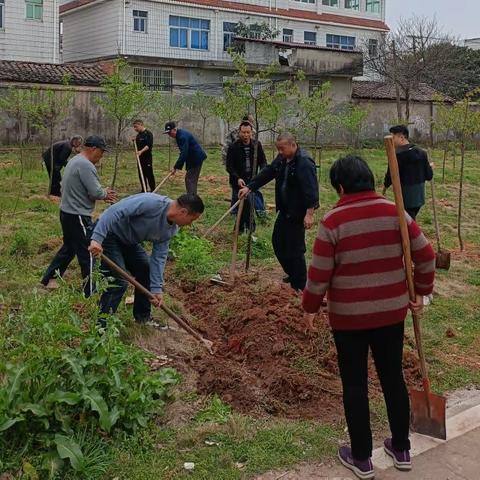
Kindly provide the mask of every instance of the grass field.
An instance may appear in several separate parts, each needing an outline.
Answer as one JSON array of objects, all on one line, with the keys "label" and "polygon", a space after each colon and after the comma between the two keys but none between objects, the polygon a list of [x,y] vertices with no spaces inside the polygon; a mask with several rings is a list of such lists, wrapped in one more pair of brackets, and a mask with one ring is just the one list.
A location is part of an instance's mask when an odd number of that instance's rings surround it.
[{"label": "grass field", "polygon": [[[48,476],[42,466],[44,452],[38,451],[34,442],[0,451],[0,472],[20,473],[20,478],[28,478],[183,479],[246,479],[268,470],[285,467],[304,461],[320,461],[331,458],[338,444],[345,437],[343,421],[336,419],[290,420],[277,416],[261,416],[237,412],[215,396],[205,396],[196,391],[183,374],[183,384],[175,388],[176,404],[181,404],[184,412],[176,418],[175,409],[168,408],[165,415],[154,416],[146,426],[131,433],[113,431],[111,435],[93,435],[92,450],[100,453],[91,461],[100,467],[81,475],[67,469],[59,476]],[[471,386],[480,387],[480,186],[480,164],[477,152],[469,152],[466,157],[463,231],[466,250],[460,253],[456,234],[459,169],[449,160],[445,184],[437,180],[438,213],[444,246],[452,251],[452,269],[448,272],[438,272],[434,303],[428,308],[424,322],[426,347],[434,391],[443,392]],[[74,261],[60,291],[47,295],[39,290],[39,279],[55,252],[61,235],[57,205],[46,198],[47,174],[38,166],[21,173],[16,153],[2,153],[0,157],[0,326],[0,364],[14,361],[22,329],[31,327],[17,320],[24,312],[55,307],[55,315],[68,315],[69,306],[81,304],[79,269]],[[206,212],[190,233],[201,234],[227,210],[230,191],[218,149],[210,149],[198,189],[206,204]],[[233,219],[229,217],[212,237],[209,251],[205,253],[206,267],[192,270],[196,282],[228,264],[230,256]],[[259,224],[253,252],[253,269],[266,279],[281,277],[270,242],[275,210],[270,210],[269,219]],[[128,151],[121,159],[117,190],[121,197],[138,192],[139,188],[134,156]],[[345,150],[324,151],[321,179],[321,209],[316,215],[317,220],[336,202],[336,195],[328,182],[328,168]],[[124,325],[121,332],[124,343],[141,346],[147,344],[151,333],[132,324],[127,307],[122,306],[118,315]],[[380,191],[386,164],[385,153],[381,150],[365,150],[360,153],[371,165]],[[428,202],[417,219],[429,238],[435,240],[430,192],[427,188]],[[381,400],[372,402],[374,426],[379,438],[386,426],[386,417]],[[154,163],[158,183],[167,173],[166,152],[156,149]],[[183,191],[183,175],[165,183],[162,193],[174,197]],[[106,157],[99,171],[102,183],[107,186],[112,177],[112,158]],[[169,265],[166,284],[180,284],[188,279],[185,272],[177,278],[176,265]],[[274,204],[273,184],[263,189],[267,204]],[[432,151],[432,157],[439,169],[441,162],[441,151]],[[184,469],[184,462],[195,462],[195,469],[191,472]],[[245,242],[241,239],[239,259],[244,259]],[[95,298],[85,302],[92,312],[95,308]],[[68,307],[64,313],[57,305],[65,301]],[[309,247],[315,234],[314,230],[308,232]],[[32,337],[28,341],[40,348],[39,340]],[[107,206],[99,201],[97,215]],[[409,324],[408,341],[414,338]],[[173,307],[178,307],[173,299],[166,299]],[[88,323],[90,317],[83,315],[83,321]],[[33,166],[36,153],[31,153]],[[1,368],[0,380],[6,369]]]}]

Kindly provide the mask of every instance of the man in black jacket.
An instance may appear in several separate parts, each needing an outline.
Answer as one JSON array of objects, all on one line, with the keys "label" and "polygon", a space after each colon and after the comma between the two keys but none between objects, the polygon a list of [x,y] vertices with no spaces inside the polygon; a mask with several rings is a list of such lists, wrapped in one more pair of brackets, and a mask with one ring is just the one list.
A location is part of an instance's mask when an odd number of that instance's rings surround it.
[{"label": "man in black jacket", "polygon": [[[249,121],[244,121],[240,124],[239,131],[239,139],[229,146],[227,153],[226,162],[226,168],[229,175],[229,179],[232,190],[232,205],[238,200],[239,189],[244,188],[254,175],[253,170],[254,155],[256,142],[252,138],[252,126]],[[244,206],[240,223],[240,231],[242,232],[249,228],[250,224],[251,207],[255,205],[254,192],[248,198]],[[257,163],[255,175],[267,165],[265,154],[262,145],[258,141],[257,148]],[[255,224],[253,221],[252,232],[255,228]]]},{"label": "man in black jacket", "polygon": [[303,290],[306,284],[305,239],[305,229],[310,229],[314,223],[314,210],[319,207],[319,195],[315,164],[311,157],[297,145],[295,137],[289,133],[283,133],[277,138],[276,145],[279,154],[273,162],[265,168],[244,187],[239,192],[240,199],[258,189],[272,180],[276,180],[275,190],[276,206],[278,213],[272,236],[272,242],[276,257],[287,275],[285,281],[290,283],[295,290]]},{"label": "man in black jacket", "polygon": [[[146,129],[142,120],[134,120],[133,127],[137,134],[135,140],[140,161],[141,168],[146,185],[153,191],[156,187],[153,169],[153,158],[152,154],[153,144],[153,133]],[[140,174],[140,169],[138,169],[139,178],[142,190],[143,192],[143,187]]]},{"label": "man in black jacket", "polygon": [[[425,204],[425,181],[431,181],[433,177],[433,171],[431,165],[428,160],[427,153],[423,150],[409,142],[409,131],[407,127],[403,125],[391,127],[390,132],[393,136],[397,156],[403,197],[406,212],[415,220],[421,207]],[[385,195],[386,191],[392,184],[389,168],[385,176],[383,194]]]},{"label": "man in black jacket", "polygon": [[[51,186],[49,194],[56,197],[61,197],[61,169],[66,166],[68,159],[73,152],[78,153],[83,141],[83,137],[76,135],[69,140],[60,141],[55,143],[42,154],[42,158],[49,176],[51,179]],[[53,170],[52,167],[52,157],[51,152],[53,149]]]}]

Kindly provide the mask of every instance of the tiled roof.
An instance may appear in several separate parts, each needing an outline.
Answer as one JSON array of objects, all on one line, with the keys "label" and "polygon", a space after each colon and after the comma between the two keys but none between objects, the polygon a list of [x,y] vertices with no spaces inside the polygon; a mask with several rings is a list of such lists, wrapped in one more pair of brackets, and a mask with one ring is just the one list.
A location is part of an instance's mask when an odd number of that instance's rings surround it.
[{"label": "tiled roof", "polygon": [[55,84],[61,84],[65,76],[70,76],[69,84],[84,86],[99,86],[105,77],[103,70],[98,65],[68,64],[56,64],[10,61],[0,60],[0,81]]},{"label": "tiled roof", "polygon": [[[379,100],[396,100],[396,90],[394,84],[377,81],[354,81],[352,85],[352,98]],[[411,92],[411,100],[419,102],[430,102],[435,100],[441,94],[433,88],[426,84],[422,83],[417,88]],[[446,102],[454,102],[454,100],[448,97],[444,97]],[[401,99],[405,101],[405,97],[401,89]]]},{"label": "tiled roof", "polygon": [[[180,3],[186,3],[194,5],[198,5],[214,7],[231,10],[243,11],[247,13],[254,13],[279,16],[297,19],[312,20],[321,23],[329,23],[345,25],[363,28],[370,28],[385,31],[390,29],[383,21],[328,13],[318,13],[310,11],[296,9],[270,8],[264,6],[248,4],[225,0],[176,0]],[[91,3],[96,0],[74,0],[60,7],[60,12],[63,13]]]}]

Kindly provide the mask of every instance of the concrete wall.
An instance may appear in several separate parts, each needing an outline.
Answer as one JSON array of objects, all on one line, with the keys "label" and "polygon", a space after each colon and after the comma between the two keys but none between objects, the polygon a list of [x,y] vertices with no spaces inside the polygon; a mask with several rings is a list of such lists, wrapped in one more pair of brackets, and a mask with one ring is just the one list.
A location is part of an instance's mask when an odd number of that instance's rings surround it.
[{"label": "concrete wall", "polygon": [[24,0],[6,0],[4,7],[4,27],[0,29],[0,59],[5,60],[12,60],[30,62],[36,62],[59,63],[59,54],[58,4],[57,0],[43,0],[43,18],[39,20],[26,19],[26,5]]}]

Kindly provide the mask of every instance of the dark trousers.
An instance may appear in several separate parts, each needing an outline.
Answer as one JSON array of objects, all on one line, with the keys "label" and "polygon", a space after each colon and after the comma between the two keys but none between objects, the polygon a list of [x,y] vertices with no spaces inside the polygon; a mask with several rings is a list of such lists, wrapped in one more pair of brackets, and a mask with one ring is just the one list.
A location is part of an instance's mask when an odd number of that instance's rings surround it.
[{"label": "dark trousers", "polygon": [[197,194],[199,176],[201,171],[202,165],[189,169],[187,169],[185,177],[185,181],[186,191],[189,194]]},{"label": "dark trousers", "polygon": [[57,253],[46,271],[41,281],[44,285],[48,284],[49,280],[58,275],[62,277],[72,260],[76,255],[80,266],[82,277],[84,281],[84,292],[86,296],[90,296],[92,292],[93,288],[91,276],[94,261],[88,250],[90,233],[92,226],[92,222],[91,217],[71,214],[60,211],[60,218],[63,234],[63,245]]},{"label": "dark trousers", "polygon": [[49,193],[51,195],[59,197],[61,196],[61,181],[62,179],[60,169],[54,165],[53,172],[51,169],[51,162],[49,158],[48,160],[43,160],[50,179],[51,176],[51,187]]},{"label": "dark trousers", "polygon": [[[140,244],[128,245],[122,244],[116,236],[109,234],[105,239],[102,245],[104,254],[123,269],[129,271],[136,280],[146,288],[150,289],[150,276],[149,257],[143,248]],[[107,314],[111,314],[116,312],[124,294],[128,286],[128,282],[102,262],[101,267],[102,273],[109,277],[113,277],[114,281],[101,296],[100,303],[100,307],[101,313]],[[144,296],[141,292],[135,289],[135,296],[133,308],[133,314],[136,321],[143,322],[150,320],[151,306],[148,298]],[[102,326],[106,326],[104,322]]]},{"label": "dark trousers", "polygon": [[295,219],[289,218],[280,212],[277,217],[274,227],[272,237],[273,248],[278,261],[289,278],[290,283],[292,287],[297,290],[303,290],[306,284],[307,274],[305,255],[306,248],[305,241],[305,231],[303,219]]},{"label": "dark trousers", "polygon": [[[154,190],[156,186],[154,173],[153,170],[152,157],[146,157],[140,156],[140,163],[142,171],[146,186],[148,188],[152,191]],[[140,170],[137,164],[138,173],[141,187],[143,192],[143,186],[140,173]]]},{"label": "dark trousers", "polygon": [[351,442],[352,454],[354,458],[361,461],[371,457],[372,451],[372,435],[370,425],[370,420],[368,394],[368,350],[371,349],[376,368],[384,395],[392,437],[393,447],[399,450],[410,450],[409,433],[409,420],[410,414],[408,394],[404,380],[402,367],[404,332],[404,322],[396,325],[367,330],[341,331],[337,330],[333,333],[338,355],[338,361],[343,387],[343,400],[346,419]]},{"label": "dark trousers", "polygon": [[416,218],[421,208],[422,207],[417,207],[415,208],[405,208],[406,211],[410,216],[413,220],[416,220]]},{"label": "dark trousers", "polygon": [[[250,222],[251,218],[250,218],[252,207],[252,202],[255,202],[255,192],[251,192],[245,200],[244,203],[242,214],[240,221],[240,226],[239,231],[244,232],[245,230],[249,230]],[[232,186],[232,205],[238,201],[239,186]],[[252,232],[256,230],[255,216],[253,216],[252,221]],[[238,206],[237,208],[237,215],[238,213]]]}]

